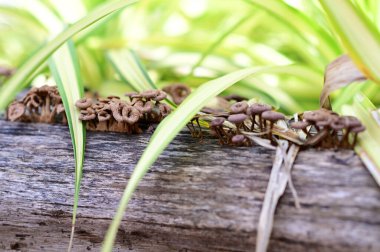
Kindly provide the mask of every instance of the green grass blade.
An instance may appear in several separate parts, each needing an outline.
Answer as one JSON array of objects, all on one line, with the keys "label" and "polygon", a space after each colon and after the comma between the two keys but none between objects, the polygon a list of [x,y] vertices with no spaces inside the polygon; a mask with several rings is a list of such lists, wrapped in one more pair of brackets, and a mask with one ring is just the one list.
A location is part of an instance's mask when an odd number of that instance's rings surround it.
[{"label": "green grass blade", "polygon": [[233,72],[224,76],[208,82],[198,88],[186,98],[180,106],[159,124],[148,145],[133,172],[126,188],[125,189],[116,214],[109,228],[105,238],[102,250],[104,252],[111,252],[116,237],[117,231],[122,219],[128,203],[139,182],[151,166],[162,152],[177,134],[202,107],[206,105],[209,100],[217,95],[227,88],[248,77],[259,74],[274,72],[280,72],[282,67],[252,68],[245,69]]},{"label": "green grass blade", "polygon": [[[146,91],[144,90],[159,89],[152,80],[149,75],[143,64],[137,54],[132,50],[110,50],[107,55],[114,69],[122,81],[130,86],[134,91],[139,92]],[[173,107],[177,107],[174,103],[168,99],[165,99],[167,103]]]},{"label": "green grass blade", "polygon": [[374,113],[377,113],[377,117],[380,118],[375,106],[363,95],[359,93],[354,98],[352,104],[344,105],[341,108],[340,112],[344,114],[352,115],[358,117],[361,121],[366,127],[366,131],[365,131],[358,135],[358,144],[355,148],[356,153],[360,156],[363,162],[376,181],[380,185],[380,159],[379,155],[380,151],[380,123],[375,120]]},{"label": "green grass blade", "polygon": [[121,0],[114,2],[107,2],[96,9],[86,16],[70,26],[49,42],[39,51],[19,68],[15,75],[0,87],[0,110],[3,110],[22,88],[28,85],[28,81],[35,70],[56,50],[64,43],[73,36],[110,14],[124,7],[128,6],[137,2],[139,0]]},{"label": "green grass blade", "polygon": [[361,71],[363,73],[369,78],[380,84],[380,59],[379,55],[380,49],[380,34],[375,26],[364,14],[359,8],[355,8],[351,1],[345,0],[337,0],[333,1],[329,0],[319,0],[330,19],[331,23],[340,37],[348,53]]},{"label": "green grass blade", "polygon": [[113,50],[109,51],[107,56],[116,72],[123,82],[129,84],[134,91],[139,92],[152,89],[158,89],[154,83],[149,76],[141,61],[133,50]]},{"label": "green grass blade", "polygon": [[50,68],[58,87],[65,109],[74,151],[75,165],[75,188],[73,212],[72,227],[72,231],[70,240],[69,251],[71,248],[76,220],[76,216],[79,197],[80,181],[81,181],[84,157],[86,132],[85,127],[82,122],[78,120],[79,112],[74,105],[76,101],[83,97],[83,87],[80,75],[79,63],[75,51],[73,43],[69,39],[69,42],[65,44],[53,54],[49,61]]}]

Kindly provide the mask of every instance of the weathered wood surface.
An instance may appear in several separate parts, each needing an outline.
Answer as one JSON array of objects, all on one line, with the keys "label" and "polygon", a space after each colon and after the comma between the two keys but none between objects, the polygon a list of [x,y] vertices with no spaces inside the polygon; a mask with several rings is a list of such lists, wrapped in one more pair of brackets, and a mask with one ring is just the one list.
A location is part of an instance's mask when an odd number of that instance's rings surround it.
[{"label": "weathered wood surface", "polygon": [[[270,173],[274,152],[255,146],[251,148],[231,148],[218,146],[215,140],[205,140],[201,143],[182,132],[173,142],[146,176],[130,204],[118,235],[115,251],[254,251],[256,228],[259,214]],[[71,145],[67,128],[63,126],[11,123],[0,120],[0,251],[15,249],[26,251],[66,251],[71,223],[74,172]],[[280,202],[275,217],[274,229],[270,243],[270,251],[380,251],[380,190],[355,154],[350,151],[320,151],[312,150],[300,152],[293,171],[293,178],[303,209],[297,210],[294,206],[291,194],[288,190]],[[118,134],[88,133],[86,157],[80,197],[77,229],[73,251],[99,251],[102,240],[130,174],[148,141],[149,135],[129,136]]]}]

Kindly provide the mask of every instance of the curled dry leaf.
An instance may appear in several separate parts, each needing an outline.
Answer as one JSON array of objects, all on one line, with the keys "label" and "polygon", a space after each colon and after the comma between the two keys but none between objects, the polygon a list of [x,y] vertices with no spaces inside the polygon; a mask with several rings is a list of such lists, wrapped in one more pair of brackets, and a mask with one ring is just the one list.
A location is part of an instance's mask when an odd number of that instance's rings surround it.
[{"label": "curled dry leaf", "polygon": [[354,82],[363,82],[367,78],[362,74],[348,55],[343,55],[338,58],[329,64],[327,67],[325,74],[324,86],[320,98],[320,106],[324,108],[329,108],[330,106],[328,98],[331,92],[348,85]]}]

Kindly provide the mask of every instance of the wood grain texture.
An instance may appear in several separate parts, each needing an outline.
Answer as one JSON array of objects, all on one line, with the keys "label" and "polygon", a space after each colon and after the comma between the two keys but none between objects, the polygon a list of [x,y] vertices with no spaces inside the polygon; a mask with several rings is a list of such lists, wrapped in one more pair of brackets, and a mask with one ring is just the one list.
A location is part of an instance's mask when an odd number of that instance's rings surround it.
[{"label": "wood grain texture", "polygon": [[[116,251],[254,251],[257,222],[275,152],[256,146],[245,148],[220,147],[214,139],[206,139],[201,143],[183,131],[170,145],[143,180],[131,202],[117,237]],[[74,163],[70,139],[67,127],[54,125],[13,123],[0,120],[0,251],[16,250],[27,251],[66,251],[69,239],[74,188]],[[357,156],[351,151],[331,151],[309,150],[299,154],[292,173],[295,186],[298,191],[302,208],[298,211],[295,206],[289,189],[278,204],[269,251],[380,251],[380,190]],[[123,190],[133,169],[148,141],[150,135],[128,136],[120,134],[89,133],[79,204],[77,230],[74,242],[74,251],[99,251],[102,239],[116,209]]]}]

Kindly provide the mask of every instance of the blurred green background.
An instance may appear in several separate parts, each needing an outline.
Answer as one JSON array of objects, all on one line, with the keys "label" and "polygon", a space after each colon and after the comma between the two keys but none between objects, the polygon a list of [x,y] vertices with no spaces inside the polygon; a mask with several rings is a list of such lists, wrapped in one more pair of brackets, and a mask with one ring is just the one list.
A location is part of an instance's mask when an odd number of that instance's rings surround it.
[{"label": "blurred green background", "polygon": [[[249,98],[256,97],[277,107],[284,112],[291,113],[317,108],[323,83],[323,76],[326,65],[344,52],[337,37],[333,33],[327,19],[318,2],[311,0],[225,0],[146,0],[110,16],[74,37],[79,57],[84,85],[89,90],[98,92],[103,96],[114,94],[120,95],[131,89],[117,75],[106,54],[125,49],[134,49],[143,61],[150,75],[159,87],[178,82],[182,82],[194,88],[206,81],[245,67],[296,64],[297,68],[285,75],[264,75],[243,81],[229,89],[225,93],[236,93]],[[16,68],[66,26],[74,22],[105,1],[93,0],[0,0],[0,66]],[[343,103],[351,98],[354,93],[362,90],[377,106],[380,102],[379,88],[370,81],[335,92],[336,102]],[[378,0],[358,0],[353,2],[379,27],[380,21],[380,5]],[[47,65],[42,65],[32,82],[34,86],[52,82]]]}]

